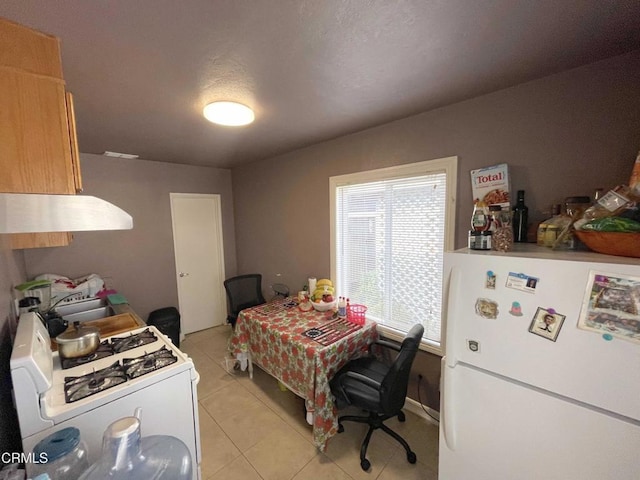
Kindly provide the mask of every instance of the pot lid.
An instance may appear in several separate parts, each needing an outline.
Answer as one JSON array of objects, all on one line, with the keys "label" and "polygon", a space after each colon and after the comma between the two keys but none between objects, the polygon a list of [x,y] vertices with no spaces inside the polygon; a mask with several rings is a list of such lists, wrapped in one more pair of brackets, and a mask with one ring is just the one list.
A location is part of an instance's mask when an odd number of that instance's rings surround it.
[{"label": "pot lid", "polygon": [[59,335],[55,338],[56,342],[61,343],[65,343],[74,341],[80,339],[85,339],[89,338],[93,336],[99,336],[99,330],[97,327],[87,326],[76,326],[74,329],[68,330]]}]

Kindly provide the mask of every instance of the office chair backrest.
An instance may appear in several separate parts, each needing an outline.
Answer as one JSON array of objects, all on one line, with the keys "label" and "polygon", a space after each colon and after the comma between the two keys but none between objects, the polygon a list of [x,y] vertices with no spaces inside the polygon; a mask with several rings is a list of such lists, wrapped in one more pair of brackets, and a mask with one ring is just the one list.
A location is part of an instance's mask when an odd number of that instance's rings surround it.
[{"label": "office chair backrest", "polygon": [[262,278],[262,274],[245,274],[224,280],[224,285],[229,301],[232,315],[236,315],[243,309],[262,304],[266,302],[263,296],[261,282]]},{"label": "office chair backrest", "polygon": [[381,391],[381,403],[383,408],[386,413],[392,413],[400,410],[404,405],[408,387],[408,383],[411,367],[416,354],[425,328],[420,324],[416,324],[411,329],[402,342],[400,351],[382,382]]}]

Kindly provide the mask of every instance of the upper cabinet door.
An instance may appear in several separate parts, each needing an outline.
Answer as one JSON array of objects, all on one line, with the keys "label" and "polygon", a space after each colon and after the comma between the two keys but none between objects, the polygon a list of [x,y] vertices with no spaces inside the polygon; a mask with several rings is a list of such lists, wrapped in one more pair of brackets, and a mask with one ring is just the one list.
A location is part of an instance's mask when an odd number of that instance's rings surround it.
[{"label": "upper cabinet door", "polygon": [[0,164],[3,174],[0,178],[0,191],[20,193],[46,193],[69,194],[75,193],[74,177],[64,84],[59,80],[25,73],[8,68],[0,68]]},{"label": "upper cabinet door", "polygon": [[[72,98],[65,90],[62,69],[59,39],[0,18],[0,172],[0,192],[30,193],[72,194],[82,191],[81,175]],[[11,237],[12,248],[31,248],[68,245],[72,238],[71,234],[62,232],[53,233],[15,234]]]},{"label": "upper cabinet door", "polygon": [[62,80],[63,76],[59,39],[54,37],[7,20],[0,18],[0,65],[29,73],[55,78]]}]

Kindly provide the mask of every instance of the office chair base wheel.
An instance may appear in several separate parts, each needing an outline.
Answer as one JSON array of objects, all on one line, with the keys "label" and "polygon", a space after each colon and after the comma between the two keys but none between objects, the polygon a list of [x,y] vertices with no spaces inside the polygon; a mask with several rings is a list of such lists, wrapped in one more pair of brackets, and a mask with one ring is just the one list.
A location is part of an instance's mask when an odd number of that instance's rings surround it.
[{"label": "office chair base wheel", "polygon": [[369,461],[366,459],[365,459],[361,461],[361,466],[362,470],[367,471],[368,471],[371,465]]},{"label": "office chair base wheel", "polygon": [[405,422],[406,418],[404,412],[401,411],[397,416],[398,420],[401,422]]},{"label": "office chair base wheel", "polygon": [[414,464],[416,463],[417,459],[416,455],[415,453],[411,451],[412,452],[407,452],[407,459],[409,463]]}]

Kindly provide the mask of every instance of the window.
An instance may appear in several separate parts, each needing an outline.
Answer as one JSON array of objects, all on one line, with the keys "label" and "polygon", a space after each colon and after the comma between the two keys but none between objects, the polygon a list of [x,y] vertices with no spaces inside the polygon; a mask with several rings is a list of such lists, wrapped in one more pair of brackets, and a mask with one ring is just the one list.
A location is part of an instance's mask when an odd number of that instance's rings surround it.
[{"label": "window", "polygon": [[332,253],[332,277],[336,283],[338,295],[349,297],[351,302],[367,305],[367,317],[377,322],[386,335],[401,339],[415,323],[422,323],[424,327],[423,348],[440,354],[443,287],[443,263],[444,251],[453,249],[455,191],[457,168],[457,156],[441,159],[339,176],[330,177]]}]

